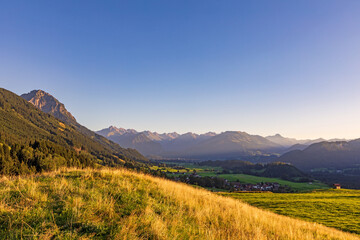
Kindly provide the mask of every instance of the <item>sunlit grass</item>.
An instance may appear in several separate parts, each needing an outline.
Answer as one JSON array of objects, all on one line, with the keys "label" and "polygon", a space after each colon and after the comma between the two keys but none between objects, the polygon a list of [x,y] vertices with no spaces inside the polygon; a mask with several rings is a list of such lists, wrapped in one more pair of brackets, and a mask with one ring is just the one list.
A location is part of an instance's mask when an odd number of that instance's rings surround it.
[{"label": "sunlit grass", "polygon": [[60,171],[22,178],[23,177],[11,178],[3,177],[0,181],[0,239],[112,239],[358,239],[356,236],[319,225],[289,218],[258,209],[231,198],[219,196],[203,189],[197,189],[187,185],[128,171],[123,169],[117,170],[106,169],[98,170],[89,169],[85,170],[71,169],[65,169]]}]

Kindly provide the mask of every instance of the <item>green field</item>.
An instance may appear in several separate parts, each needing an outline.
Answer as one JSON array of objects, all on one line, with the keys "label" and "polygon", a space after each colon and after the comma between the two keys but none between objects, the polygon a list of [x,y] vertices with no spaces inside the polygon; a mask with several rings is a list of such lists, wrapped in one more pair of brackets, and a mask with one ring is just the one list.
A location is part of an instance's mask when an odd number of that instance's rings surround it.
[{"label": "green field", "polygon": [[288,194],[278,193],[221,193],[219,194],[242,200],[252,205],[261,208],[266,209],[279,214],[314,222],[320,223],[326,226],[333,227],[341,230],[360,234],[360,190],[320,190],[309,193],[294,193]]},{"label": "green field", "polygon": [[198,174],[202,176],[215,176],[226,179],[229,181],[238,181],[242,183],[246,183],[255,184],[261,182],[276,182],[282,185],[286,185],[291,187],[293,190],[301,192],[311,191],[315,189],[329,189],[329,186],[325,184],[318,182],[312,182],[312,184],[307,183],[309,182],[302,183],[298,182],[294,182],[283,180],[278,178],[274,178],[260,177],[251,175],[241,174],[216,174],[213,172],[199,172]]},{"label": "green field", "polygon": [[175,169],[171,167],[164,167],[152,166],[151,169],[156,170],[160,170],[165,172],[174,173],[192,173],[194,169],[198,175],[202,176],[217,177],[225,179],[229,181],[237,181],[241,183],[245,183],[254,184],[262,182],[276,182],[282,185],[287,185],[293,190],[297,192],[309,192],[316,189],[329,189],[329,186],[318,181],[315,181],[311,183],[305,182],[294,182],[276,178],[261,177],[252,175],[242,174],[218,174],[223,170],[221,167],[201,166],[192,163],[188,163],[166,162],[168,163],[177,164],[175,165],[183,167],[186,169]]},{"label": "green field", "polygon": [[[179,170],[179,172],[186,172],[186,170],[185,169],[187,169],[191,171],[195,170],[198,172],[206,172],[213,171],[213,172],[217,171],[221,171],[224,170],[220,167],[204,166],[197,165],[192,163],[188,163],[184,162],[185,163],[179,162],[163,162],[161,163],[169,164],[173,164],[177,166],[186,168],[182,170]],[[177,172],[177,169],[173,169],[172,167],[164,167],[152,166],[151,169],[155,170],[159,169],[164,170],[171,172]]]}]

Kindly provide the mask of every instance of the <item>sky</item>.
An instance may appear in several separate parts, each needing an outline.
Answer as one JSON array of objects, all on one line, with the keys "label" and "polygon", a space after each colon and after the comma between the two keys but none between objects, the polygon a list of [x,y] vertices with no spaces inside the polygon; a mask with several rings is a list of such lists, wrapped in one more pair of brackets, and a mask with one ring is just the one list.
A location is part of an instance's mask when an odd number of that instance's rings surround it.
[{"label": "sky", "polygon": [[179,0],[80,1],[54,0],[34,1],[0,0],[0,86],[18,94],[26,93],[34,89],[45,90],[61,101],[80,123],[93,130],[98,130],[113,125],[119,127],[161,132],[221,132],[229,130],[243,131],[264,136],[279,133],[285,136],[299,138],[360,138],[360,35],[360,0],[261,1]]}]

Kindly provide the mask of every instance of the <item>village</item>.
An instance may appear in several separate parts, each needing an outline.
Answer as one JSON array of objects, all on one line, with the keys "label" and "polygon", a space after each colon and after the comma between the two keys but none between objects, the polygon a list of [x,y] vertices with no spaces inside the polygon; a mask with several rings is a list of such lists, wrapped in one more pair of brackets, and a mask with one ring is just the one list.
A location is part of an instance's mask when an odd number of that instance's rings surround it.
[{"label": "village", "polygon": [[234,191],[265,191],[274,192],[278,192],[280,188],[280,184],[275,182],[262,182],[255,184],[241,184],[237,182],[231,182],[231,184],[233,187]]},{"label": "village", "polygon": [[213,176],[200,176],[195,171],[190,174],[183,173],[179,174],[173,174],[172,180],[183,182],[189,184],[207,188],[215,190],[222,189],[227,190],[231,192],[279,192],[283,193],[292,192],[292,189],[288,186],[283,186],[276,182],[260,182],[255,184],[247,183],[242,183],[235,181],[229,181],[225,179]]}]

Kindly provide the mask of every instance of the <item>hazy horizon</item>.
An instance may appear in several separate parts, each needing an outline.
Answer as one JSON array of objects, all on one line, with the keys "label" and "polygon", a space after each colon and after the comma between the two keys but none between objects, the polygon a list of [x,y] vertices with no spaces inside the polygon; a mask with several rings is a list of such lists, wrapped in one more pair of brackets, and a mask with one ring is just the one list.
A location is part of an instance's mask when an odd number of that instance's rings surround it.
[{"label": "hazy horizon", "polygon": [[241,131],[256,135],[266,136],[278,133],[285,137],[301,139],[360,138],[360,109],[355,106],[360,100],[358,92],[360,85],[360,25],[360,1],[330,1],[320,0],[299,2],[273,1],[241,2],[237,1],[183,1],[179,2],[159,1],[154,2],[140,1],[101,2],[95,1],[39,1],[37,5],[27,1],[9,1],[1,3],[0,14],[0,86],[21,95],[35,89],[41,89],[48,92],[61,101],[80,123],[93,130],[99,130],[110,126],[162,132],[195,133]]}]

